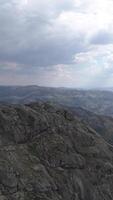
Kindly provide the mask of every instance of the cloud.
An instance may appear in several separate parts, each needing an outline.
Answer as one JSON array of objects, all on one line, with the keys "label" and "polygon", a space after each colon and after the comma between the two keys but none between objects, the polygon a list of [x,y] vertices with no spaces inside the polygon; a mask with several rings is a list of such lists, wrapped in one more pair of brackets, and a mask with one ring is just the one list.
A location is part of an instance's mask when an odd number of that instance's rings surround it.
[{"label": "cloud", "polygon": [[0,12],[0,23],[1,27],[0,36],[1,40],[0,49],[0,60],[10,62],[15,62],[28,65],[30,64],[39,66],[56,64],[61,63],[70,62],[73,54],[77,51],[82,48],[76,39],[76,36],[73,38],[67,29],[67,33],[64,34],[64,26],[60,24],[59,17],[62,12],[67,12],[69,4],[71,8],[71,3],[68,1],[62,1],[62,3],[59,1],[54,1],[48,0],[47,2],[43,1],[39,2],[35,1],[28,1],[28,4],[23,5],[22,1],[11,1],[6,1],[1,3]]},{"label": "cloud", "polygon": [[91,43],[93,44],[97,44],[95,45],[99,44],[103,45],[111,43],[109,44],[112,44],[113,42],[113,32],[109,32],[111,31],[107,32],[106,30],[102,31],[104,30],[100,31],[94,35],[91,39]]},{"label": "cloud", "polygon": [[96,45],[91,46],[87,52],[81,53],[75,55],[75,63],[77,67],[78,65],[78,72],[77,76],[82,77],[82,79],[81,83],[85,83],[83,85],[86,87],[102,87],[109,86],[108,83],[111,85],[113,84],[113,79],[109,82],[109,78],[110,80],[112,76],[113,77],[113,45],[107,44],[109,45],[104,46],[104,49],[102,45],[94,46]]},{"label": "cloud", "polygon": [[[43,0],[39,1],[35,0],[0,0],[0,72],[1,76],[0,77],[1,83],[16,84],[14,83],[23,84],[29,84],[33,83],[40,84],[44,83],[46,85],[72,86],[87,85],[95,79],[94,84],[96,84],[96,76],[102,82],[107,79],[112,70],[113,35],[112,37],[113,29],[113,13],[112,9],[113,5],[113,0],[96,0],[92,2],[91,0]],[[87,78],[86,72],[87,73],[91,72],[91,77]],[[12,74],[15,78],[11,80]]]}]

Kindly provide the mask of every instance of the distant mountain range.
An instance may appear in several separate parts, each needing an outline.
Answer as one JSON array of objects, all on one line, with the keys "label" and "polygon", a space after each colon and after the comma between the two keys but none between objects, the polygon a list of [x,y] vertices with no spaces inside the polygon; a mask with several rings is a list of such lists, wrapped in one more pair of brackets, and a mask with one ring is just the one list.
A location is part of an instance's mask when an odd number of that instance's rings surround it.
[{"label": "distant mountain range", "polygon": [[0,102],[3,103],[11,103],[16,104],[20,103],[22,104],[39,101],[47,101],[56,103],[60,105],[62,105],[74,107],[80,107],[100,115],[113,116],[113,92],[111,91],[97,90],[87,90],[60,88],[41,87],[37,86],[0,86]]}]

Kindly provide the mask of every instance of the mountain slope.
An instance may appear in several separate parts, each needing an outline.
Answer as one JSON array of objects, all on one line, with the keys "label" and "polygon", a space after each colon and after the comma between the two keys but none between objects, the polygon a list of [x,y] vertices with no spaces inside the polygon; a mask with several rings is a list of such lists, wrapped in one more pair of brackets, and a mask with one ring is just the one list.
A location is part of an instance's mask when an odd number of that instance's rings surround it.
[{"label": "mountain slope", "polygon": [[13,86],[6,87],[8,86],[0,86],[0,102],[3,103],[11,103],[16,104],[21,103],[21,104],[33,102],[37,101],[49,101],[63,105],[67,106],[76,107],[81,107],[97,114],[109,116],[113,116],[113,93],[112,91],[92,90],[79,90],[75,89],[59,88],[40,87],[38,86]]},{"label": "mountain slope", "polygon": [[88,126],[84,124],[75,116],[65,110],[54,107],[48,104],[36,103],[37,104],[8,106],[0,106],[0,200],[32,200],[30,199],[39,200],[71,200],[69,199],[78,200],[101,200],[105,199],[108,200],[113,199],[113,147],[109,145],[92,129]]},{"label": "mountain slope", "polygon": [[75,116],[79,117],[82,121],[82,122],[86,123],[96,131],[108,142],[113,145],[113,118],[108,116],[98,115],[96,114],[79,107],[75,108],[71,107],[67,107],[68,110],[72,112]]}]

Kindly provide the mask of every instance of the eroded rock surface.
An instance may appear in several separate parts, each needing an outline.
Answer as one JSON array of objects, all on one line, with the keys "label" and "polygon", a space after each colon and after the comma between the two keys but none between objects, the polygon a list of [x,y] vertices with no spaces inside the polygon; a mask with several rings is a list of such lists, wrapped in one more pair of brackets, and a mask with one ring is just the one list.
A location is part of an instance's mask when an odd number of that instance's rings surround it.
[{"label": "eroded rock surface", "polygon": [[0,200],[75,200],[113,200],[113,148],[109,145],[92,129],[84,124],[74,116],[65,110],[50,106],[49,104],[38,103],[34,104],[21,106],[20,105],[12,106],[1,106],[0,109]]}]

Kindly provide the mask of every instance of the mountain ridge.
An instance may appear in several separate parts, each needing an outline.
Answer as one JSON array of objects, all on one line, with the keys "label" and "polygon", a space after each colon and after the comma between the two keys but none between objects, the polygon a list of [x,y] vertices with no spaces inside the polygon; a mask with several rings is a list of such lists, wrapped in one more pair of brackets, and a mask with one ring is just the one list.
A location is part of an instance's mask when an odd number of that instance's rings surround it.
[{"label": "mountain ridge", "polygon": [[42,102],[50,101],[54,103],[60,104],[63,106],[80,107],[100,115],[113,116],[113,100],[112,102],[113,96],[113,92],[109,91],[91,90],[82,90],[63,88],[54,88],[35,86],[25,86],[18,87],[12,86],[14,87],[0,87],[0,101],[2,105],[2,103],[15,104],[24,104],[39,101],[44,101]]},{"label": "mountain ridge", "polygon": [[91,128],[80,121],[78,117],[75,116],[70,112],[63,108],[58,108],[57,106],[53,106],[47,103],[34,103],[27,105],[1,105],[0,108],[0,199],[4,200],[29,200],[33,199],[46,200],[61,200],[65,199],[68,200],[72,199],[79,200],[101,200],[105,199],[108,200],[113,199],[113,154],[113,147],[103,140],[102,137]]}]

